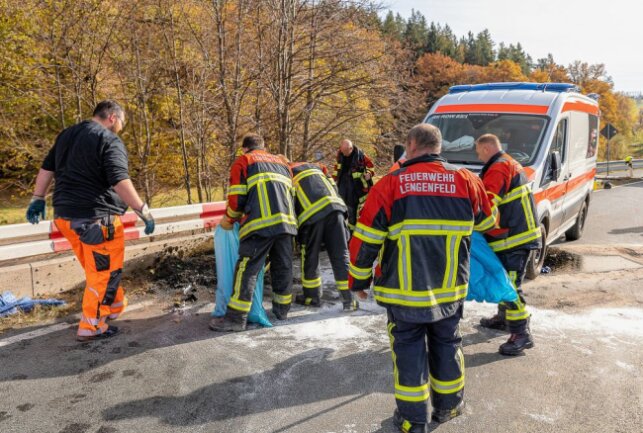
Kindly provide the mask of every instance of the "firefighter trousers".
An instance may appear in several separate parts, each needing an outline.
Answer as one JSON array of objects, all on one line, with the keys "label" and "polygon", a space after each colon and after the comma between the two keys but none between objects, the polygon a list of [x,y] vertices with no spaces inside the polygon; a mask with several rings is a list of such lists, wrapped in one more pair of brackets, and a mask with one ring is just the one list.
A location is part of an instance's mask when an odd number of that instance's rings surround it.
[{"label": "firefighter trousers", "polygon": [[127,302],[121,283],[124,254],[124,231],[121,219],[117,215],[100,219],[70,219],[56,218],[54,222],[57,227],[70,244],[79,262],[85,271],[86,281],[82,303],[82,312],[77,334],[79,336],[94,336],[107,331],[106,319],[116,319],[126,308]]},{"label": "firefighter trousers", "polygon": [[350,259],[348,249],[348,236],[344,214],[340,210],[331,213],[321,220],[303,226],[300,230],[302,275],[302,283],[304,296],[308,298],[320,298],[322,283],[319,266],[319,261],[322,243],[325,245],[335,279],[337,290],[341,293],[342,300],[347,301],[353,299],[348,287],[348,270]]},{"label": "firefighter trousers", "polygon": [[498,307],[500,317],[504,315],[507,326],[511,333],[520,333],[525,331],[528,325],[528,319],[530,315],[526,307],[526,303],[521,289],[521,285],[524,278],[530,250],[523,249],[502,253],[496,253],[507,273],[519,298],[514,302],[501,302]]},{"label": "firefighter trousers", "polygon": [[270,257],[271,266],[270,271],[273,299],[273,308],[278,308],[280,312],[287,313],[290,308],[292,296],[293,235],[283,234],[272,237],[263,237],[254,235],[241,239],[239,247],[239,258],[236,265],[232,295],[228,304],[228,311],[233,314],[247,315],[251,308],[251,303],[256,284],[257,276],[265,264],[266,258]]},{"label": "firefighter trousers", "polygon": [[389,335],[393,361],[395,396],[398,409],[402,417],[413,423],[427,423],[428,400],[430,395],[433,409],[448,410],[455,408],[463,399],[464,391],[464,359],[462,349],[462,340],[459,330],[459,322],[462,316],[462,307],[460,307],[453,316],[431,323],[414,323],[403,321],[395,317],[391,308],[387,309]]}]

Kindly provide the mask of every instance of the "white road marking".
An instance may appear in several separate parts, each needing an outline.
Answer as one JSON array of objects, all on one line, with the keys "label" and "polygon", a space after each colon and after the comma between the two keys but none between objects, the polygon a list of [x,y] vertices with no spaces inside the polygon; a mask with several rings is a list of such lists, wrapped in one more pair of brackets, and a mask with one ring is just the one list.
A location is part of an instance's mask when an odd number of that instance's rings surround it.
[{"label": "white road marking", "polygon": [[[22,341],[36,338],[66,329],[77,325],[77,323],[59,323],[41,328],[28,332],[20,334],[0,340],[0,348],[12,344]],[[154,301],[146,301],[141,303],[129,306],[125,312],[130,312],[138,310],[152,304]],[[72,317],[79,319],[80,315],[78,314]]]}]

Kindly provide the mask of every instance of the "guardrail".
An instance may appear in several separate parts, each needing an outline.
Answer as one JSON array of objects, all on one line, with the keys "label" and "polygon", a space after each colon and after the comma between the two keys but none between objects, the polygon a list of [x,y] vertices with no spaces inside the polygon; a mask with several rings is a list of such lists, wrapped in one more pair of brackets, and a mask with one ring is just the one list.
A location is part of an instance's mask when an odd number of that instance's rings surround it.
[{"label": "guardrail", "polygon": [[[145,240],[153,241],[155,236],[170,235],[178,235],[212,228],[218,224],[224,214],[226,203],[222,201],[201,204],[153,209],[151,211],[156,221],[156,227],[154,233],[150,236],[143,234],[144,226],[133,212],[126,213],[122,218],[124,226],[126,241]],[[42,221],[38,224],[34,225],[27,223],[0,226],[0,263],[38,255],[63,252],[71,249],[69,242],[65,239],[52,221]]]},{"label": "guardrail", "polygon": [[[615,161],[603,162],[597,162],[597,173],[607,173],[609,164],[609,171],[627,171],[627,166],[624,160],[613,160]],[[637,159],[632,161],[634,169],[643,168],[643,159]]]}]

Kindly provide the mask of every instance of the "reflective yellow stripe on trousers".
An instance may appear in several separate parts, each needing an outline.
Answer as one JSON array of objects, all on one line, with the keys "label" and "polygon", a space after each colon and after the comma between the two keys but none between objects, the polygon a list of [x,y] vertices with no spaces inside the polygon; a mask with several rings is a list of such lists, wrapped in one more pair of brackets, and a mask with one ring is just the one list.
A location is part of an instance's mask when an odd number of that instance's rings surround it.
[{"label": "reflective yellow stripe on trousers", "polygon": [[429,397],[429,384],[423,384],[419,386],[405,386],[400,384],[399,379],[399,372],[397,366],[397,357],[394,348],[394,337],[392,332],[394,327],[394,323],[389,323],[387,326],[389,336],[394,369],[395,398],[403,401],[414,402],[421,402],[427,400]]}]

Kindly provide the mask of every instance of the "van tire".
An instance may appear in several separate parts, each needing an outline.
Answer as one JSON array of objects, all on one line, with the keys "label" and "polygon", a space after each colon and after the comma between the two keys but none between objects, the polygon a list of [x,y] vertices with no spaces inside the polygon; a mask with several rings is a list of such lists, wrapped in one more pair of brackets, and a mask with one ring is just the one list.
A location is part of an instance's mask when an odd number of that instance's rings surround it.
[{"label": "van tire", "polygon": [[547,252],[548,247],[546,243],[547,235],[547,229],[544,223],[542,221],[540,224],[541,236],[541,248],[536,250],[532,250],[528,258],[525,276],[528,279],[532,280],[536,279],[538,275],[540,275]]},{"label": "van tire", "polygon": [[571,241],[577,240],[581,238],[584,230],[587,214],[588,208],[588,204],[586,199],[582,205],[579,211],[575,225],[571,228],[565,232],[566,240]]}]

